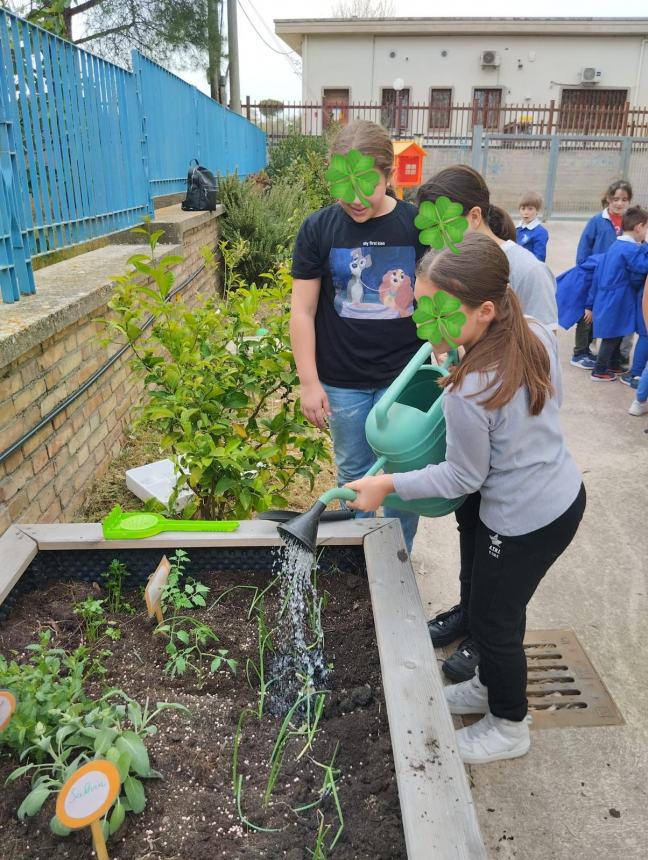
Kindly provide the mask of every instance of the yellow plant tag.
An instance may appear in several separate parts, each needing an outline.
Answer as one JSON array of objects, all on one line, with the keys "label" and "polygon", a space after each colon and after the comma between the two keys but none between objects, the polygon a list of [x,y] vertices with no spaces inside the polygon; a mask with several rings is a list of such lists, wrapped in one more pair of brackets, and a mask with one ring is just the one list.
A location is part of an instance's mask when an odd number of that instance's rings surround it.
[{"label": "yellow plant tag", "polygon": [[145,599],[149,617],[156,616],[158,623],[163,623],[163,616],[161,606],[161,596],[168,579],[171,566],[166,556],[163,556],[161,562],[153,573],[149,576],[145,592]]},{"label": "yellow plant tag", "polygon": [[118,797],[120,789],[120,779],[117,767],[110,761],[101,759],[89,762],[74,772],[64,784],[58,795],[56,806],[56,816],[63,825],[71,829],[79,829],[90,825],[98,860],[109,860],[100,821],[102,817],[110,808]]},{"label": "yellow plant tag", "polygon": [[0,731],[4,730],[10,721],[13,714],[16,708],[16,700],[14,695],[8,690],[0,690]]}]

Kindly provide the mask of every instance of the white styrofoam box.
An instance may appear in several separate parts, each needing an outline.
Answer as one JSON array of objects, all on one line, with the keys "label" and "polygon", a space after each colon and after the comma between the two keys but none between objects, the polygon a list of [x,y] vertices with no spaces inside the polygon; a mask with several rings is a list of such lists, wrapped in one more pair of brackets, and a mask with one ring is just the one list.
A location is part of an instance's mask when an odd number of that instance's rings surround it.
[{"label": "white styrofoam box", "polygon": [[[150,498],[155,498],[164,505],[168,505],[169,499],[178,479],[179,475],[170,459],[165,459],[131,469],[126,471],[126,484],[129,490],[139,498],[144,501]],[[193,491],[185,487],[179,494],[175,507],[177,511],[182,510],[194,495]]]}]

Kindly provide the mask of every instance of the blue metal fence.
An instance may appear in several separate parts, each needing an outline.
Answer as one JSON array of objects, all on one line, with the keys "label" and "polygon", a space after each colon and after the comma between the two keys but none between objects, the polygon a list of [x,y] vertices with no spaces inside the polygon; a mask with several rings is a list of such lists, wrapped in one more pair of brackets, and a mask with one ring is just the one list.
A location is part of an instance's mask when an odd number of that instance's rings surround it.
[{"label": "blue metal fence", "polygon": [[3,301],[10,302],[35,291],[30,258],[132,226],[153,211],[152,196],[184,189],[188,163],[194,157],[218,174],[237,171],[244,176],[265,166],[265,135],[248,121],[226,109],[141,54],[133,52],[133,73],[99,58],[7,12],[0,9],[0,285]]}]

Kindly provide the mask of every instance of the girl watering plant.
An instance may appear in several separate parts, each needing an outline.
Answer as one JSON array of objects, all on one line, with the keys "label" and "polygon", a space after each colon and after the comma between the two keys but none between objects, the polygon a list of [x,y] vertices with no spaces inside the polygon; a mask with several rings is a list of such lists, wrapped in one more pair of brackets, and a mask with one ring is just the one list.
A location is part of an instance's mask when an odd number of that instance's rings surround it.
[{"label": "girl watering plant", "polygon": [[[326,174],[337,202],[311,215],[303,224],[297,237],[293,259],[291,341],[300,380],[301,409],[310,422],[323,429],[329,423],[340,485],[366,473],[376,459],[365,438],[365,420],[376,402],[420,347],[412,317],[416,263],[424,252],[414,222],[416,207],[396,199],[387,191],[395,162],[391,140],[383,128],[373,123],[359,120],[343,128],[333,143],[330,169]],[[385,515],[399,517],[410,551],[419,518],[413,513],[385,510]]]},{"label": "girl watering plant", "polygon": [[395,492],[404,500],[431,497],[455,498],[464,494],[478,494],[478,521],[471,541],[461,539],[461,569],[470,568],[472,576],[469,607],[470,627],[480,654],[478,671],[472,679],[444,689],[452,714],[486,714],[480,721],[457,732],[459,750],[465,763],[481,763],[524,755],[530,747],[526,692],[526,660],[523,647],[527,605],[546,572],[573,540],[585,508],[585,491],[580,474],[565,445],[559,420],[562,391],[555,338],[546,326],[524,316],[518,299],[510,285],[507,255],[490,237],[472,232],[461,242],[458,255],[450,250],[427,253],[418,266],[416,292],[421,335],[434,341],[436,349],[445,350],[457,344],[465,348],[465,356],[439,384],[445,387],[444,404],[447,438],[446,461],[417,471],[368,477],[347,484],[359,496],[348,506],[366,512],[376,510],[388,493]]}]

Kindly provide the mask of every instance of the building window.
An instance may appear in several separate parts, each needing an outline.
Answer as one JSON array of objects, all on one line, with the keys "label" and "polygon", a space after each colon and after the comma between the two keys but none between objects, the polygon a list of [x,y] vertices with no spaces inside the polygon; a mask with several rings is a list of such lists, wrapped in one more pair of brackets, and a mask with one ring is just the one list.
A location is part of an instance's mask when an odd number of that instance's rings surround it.
[{"label": "building window", "polygon": [[323,122],[324,128],[328,127],[331,122],[338,122],[345,125],[348,121],[349,89],[323,89]]},{"label": "building window", "polygon": [[500,114],[502,90],[499,88],[475,88],[473,92],[473,102],[474,108],[473,125],[481,125],[486,129],[498,129],[500,124]]},{"label": "building window", "polygon": [[619,134],[623,132],[625,109],[628,96],[628,89],[613,90],[609,89],[604,90],[598,89],[566,89],[562,90],[558,131],[585,134],[604,132]]},{"label": "building window", "polygon": [[400,126],[399,131],[403,131],[407,129],[409,124],[409,119],[410,89],[404,89],[397,91],[391,88],[383,88],[381,91],[381,124],[392,131],[396,130],[398,121],[397,116],[400,112]]},{"label": "building window", "polygon": [[429,129],[448,129],[451,125],[451,116],[452,90],[449,88],[431,88],[430,93]]}]

